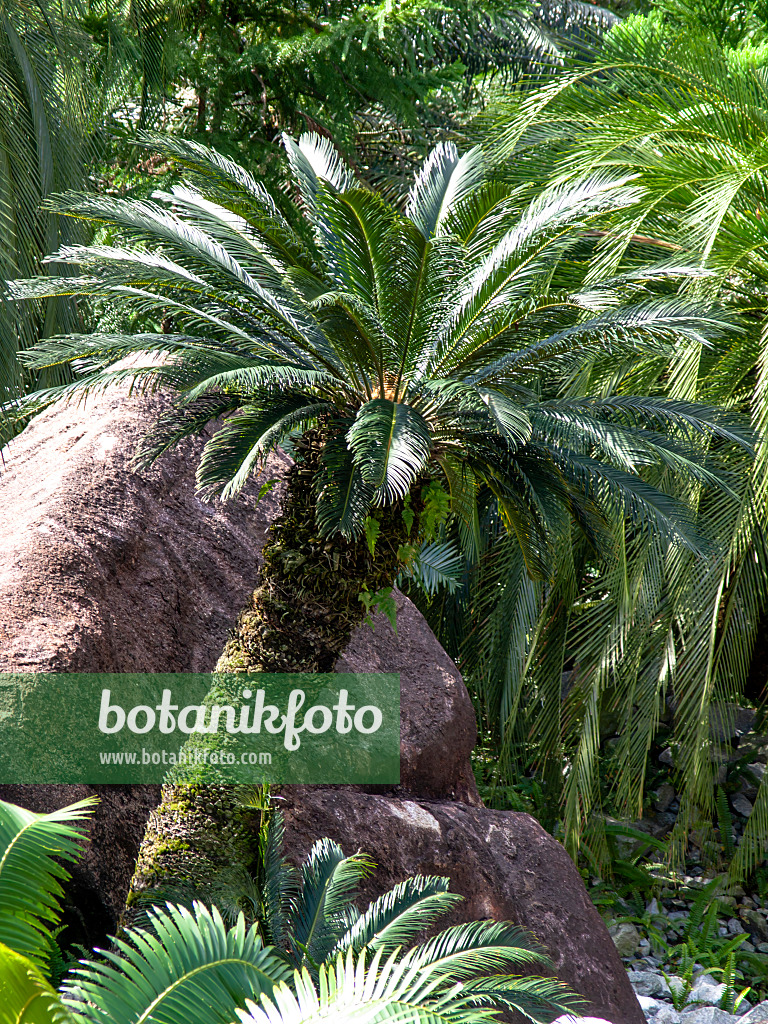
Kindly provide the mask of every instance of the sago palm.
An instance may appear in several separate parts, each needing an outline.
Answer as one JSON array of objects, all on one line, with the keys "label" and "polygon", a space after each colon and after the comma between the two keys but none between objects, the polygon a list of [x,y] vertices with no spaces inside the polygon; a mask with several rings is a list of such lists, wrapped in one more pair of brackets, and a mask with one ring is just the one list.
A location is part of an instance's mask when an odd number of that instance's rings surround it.
[{"label": "sago palm", "polygon": [[[694,343],[682,345],[668,363],[647,362],[636,378],[672,398],[715,402],[751,414],[755,431],[763,437],[768,421],[766,378],[766,294],[768,242],[765,120],[768,107],[765,72],[751,68],[749,51],[722,51],[707,37],[677,32],[656,15],[632,18],[608,34],[598,60],[572,67],[537,90],[505,100],[495,112],[492,146],[511,180],[542,180],[574,185],[606,172],[628,176],[635,197],[593,225],[599,248],[591,273],[597,276],[644,263],[696,262],[701,276],[688,282],[687,295],[718,296],[741,313],[742,331],[710,351]],[[558,765],[566,748],[576,767],[567,780],[566,824],[575,847],[598,800],[599,743],[618,733],[614,795],[628,816],[641,814],[648,753],[672,712],[678,790],[684,795],[679,832],[714,811],[714,775],[726,752],[711,748],[711,705],[737,701],[749,679],[754,641],[764,620],[768,590],[768,554],[764,540],[768,464],[763,442],[751,471],[734,484],[740,502],[725,504],[706,487],[689,495],[718,556],[705,563],[680,557],[657,537],[630,538],[620,564],[592,584],[583,576],[579,594],[566,584],[570,599],[564,614],[538,617],[545,603],[539,599],[522,653],[506,678],[508,699],[523,700],[535,684],[529,668],[543,664],[536,651],[556,647],[575,673],[564,715],[559,698],[550,701],[548,755]],[[736,873],[751,869],[762,856],[768,829],[768,789],[763,788],[733,866]],[[505,656],[504,626],[531,607],[528,584],[508,591],[506,616],[496,619],[496,650],[485,649],[486,660],[499,665]],[[555,694],[556,680],[551,672],[547,692]],[[595,384],[584,377],[585,394]]]},{"label": "sago palm", "polygon": [[447,893],[447,879],[409,878],[360,913],[352,902],[355,884],[369,865],[363,856],[345,858],[336,845],[320,839],[303,868],[301,890],[291,887],[290,871],[276,854],[281,832],[271,829],[272,870],[266,870],[266,904],[271,890],[280,905],[250,927],[241,912],[229,927],[215,907],[166,905],[149,910],[146,928],[127,929],[99,958],[82,960],[66,977],[58,993],[45,978],[45,963],[52,939],[44,924],[54,922],[59,883],[67,875],[55,858],[74,859],[83,804],[40,816],[0,801],[0,1023],[31,1021],[40,1024],[96,1024],[108,1019],[116,1024],[156,1021],[173,1024],[235,1024],[236,1020],[305,1021],[320,1019],[382,1021],[404,1016],[415,1022],[441,1020],[467,1024],[496,1019],[499,1010],[515,1010],[543,1024],[581,1003],[566,987],[552,979],[516,976],[511,971],[549,964],[544,953],[531,936],[507,922],[480,921],[447,929],[414,946],[415,939],[461,898]]},{"label": "sago palm", "polygon": [[[77,335],[42,343],[26,360],[34,368],[74,362],[81,378],[71,386],[38,396],[38,404],[127,381],[173,388],[178,400],[144,444],[139,460],[143,465],[221,416],[224,422],[203,448],[197,471],[198,488],[207,497],[233,498],[271,450],[290,438],[295,456],[284,505],[265,549],[260,585],[218,667],[231,671],[330,671],[366,607],[386,606],[395,576],[418,562],[420,545],[433,536],[451,501],[468,548],[480,546],[477,496],[490,495],[504,528],[515,538],[530,576],[548,580],[573,522],[594,545],[610,546],[616,522],[629,517],[639,532],[660,533],[678,549],[696,551],[699,541],[684,506],[641,475],[650,466],[715,486],[718,448],[744,439],[727,414],[687,402],[615,392],[613,384],[644,358],[669,359],[680,344],[700,344],[729,326],[708,304],[656,297],[636,276],[585,285],[585,225],[617,200],[609,178],[598,175],[575,190],[553,189],[528,206],[514,189],[485,180],[480,150],[460,156],[452,144],[436,147],[415,180],[402,214],[357,180],[325,138],[285,139],[303,229],[297,232],[246,170],[193,143],[167,139],[165,149],[188,173],[188,180],[152,203],[70,195],[63,206],[71,215],[113,226],[116,244],[62,249],[55,258],[78,269],[79,277],[12,283],[14,299],[73,294],[107,297],[147,316],[147,330],[133,336]],[[604,383],[588,398],[574,396],[572,381],[601,366]],[[216,820],[217,812],[196,795],[187,809],[196,821]],[[166,870],[155,862],[149,875],[160,880]],[[162,317],[170,333],[152,329]]]}]

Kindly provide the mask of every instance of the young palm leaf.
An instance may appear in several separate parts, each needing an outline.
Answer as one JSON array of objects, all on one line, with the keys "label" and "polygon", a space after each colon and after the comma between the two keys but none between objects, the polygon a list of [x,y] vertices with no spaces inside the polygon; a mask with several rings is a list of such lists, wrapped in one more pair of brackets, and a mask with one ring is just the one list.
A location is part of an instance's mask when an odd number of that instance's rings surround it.
[{"label": "young palm leaf", "polygon": [[78,858],[83,840],[82,824],[91,812],[97,800],[90,798],[48,814],[40,814],[0,801],[0,888],[0,943],[28,958],[39,968],[45,967],[49,952],[49,926],[57,922],[63,890],[60,884],[70,876],[61,862],[73,862]]}]

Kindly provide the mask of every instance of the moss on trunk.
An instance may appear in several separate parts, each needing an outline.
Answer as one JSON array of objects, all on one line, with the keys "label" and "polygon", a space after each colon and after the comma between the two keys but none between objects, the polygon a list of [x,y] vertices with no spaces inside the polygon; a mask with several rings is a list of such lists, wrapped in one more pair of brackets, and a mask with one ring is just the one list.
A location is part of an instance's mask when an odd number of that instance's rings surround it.
[{"label": "moss on trunk", "polygon": [[[219,672],[331,672],[353,630],[367,613],[359,595],[366,588],[371,594],[391,586],[398,570],[398,549],[409,540],[401,504],[379,511],[379,538],[372,556],[365,538],[351,543],[338,536],[328,540],[320,537],[316,526],[313,482],[323,444],[322,431],[312,430],[297,443],[297,460],[289,472],[283,510],[272,526],[257,587],[240,616],[215,670]],[[252,809],[240,805],[236,786],[172,785],[163,787],[162,802],[149,819],[127,901],[129,908],[139,894],[158,887],[181,886],[194,889],[203,899],[212,880],[223,870],[238,866],[252,867],[257,849]]]}]

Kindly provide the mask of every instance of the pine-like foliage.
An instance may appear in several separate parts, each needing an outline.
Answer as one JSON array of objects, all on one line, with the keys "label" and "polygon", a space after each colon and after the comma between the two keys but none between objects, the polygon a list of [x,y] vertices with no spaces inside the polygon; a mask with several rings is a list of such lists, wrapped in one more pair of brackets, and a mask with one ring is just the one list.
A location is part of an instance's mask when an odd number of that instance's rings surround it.
[{"label": "pine-like foliage", "polygon": [[[97,96],[88,77],[88,59],[92,49],[89,38],[68,19],[58,3],[46,0],[4,0],[0,4],[0,279],[41,273],[41,259],[61,244],[73,244],[84,239],[81,225],[60,218],[43,204],[56,192],[85,188],[89,145]],[[54,297],[21,310],[9,308],[6,302],[0,300],[0,405],[9,402],[35,382],[35,376],[24,375],[16,357],[18,351],[40,339],[74,328],[77,322],[72,303]],[[8,438],[9,424],[0,408],[0,446]],[[61,376],[43,375],[43,381],[54,382]]]}]

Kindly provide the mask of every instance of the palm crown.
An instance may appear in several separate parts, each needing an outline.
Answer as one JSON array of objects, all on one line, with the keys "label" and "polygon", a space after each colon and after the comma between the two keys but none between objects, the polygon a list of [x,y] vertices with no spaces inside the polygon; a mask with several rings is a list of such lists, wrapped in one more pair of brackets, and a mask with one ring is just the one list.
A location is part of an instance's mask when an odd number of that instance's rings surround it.
[{"label": "palm crown", "polygon": [[[738,438],[726,415],[695,404],[627,395],[624,380],[639,357],[668,355],[680,339],[703,341],[725,325],[713,309],[674,298],[660,300],[633,279],[584,284],[585,223],[619,200],[610,178],[594,177],[573,190],[551,189],[529,206],[520,192],[486,178],[478,148],[460,157],[452,143],[436,146],[411,187],[402,212],[358,182],[327,140],[309,134],[285,143],[301,218],[298,231],[248,171],[191,141],[150,139],[187,170],[187,180],[151,202],[80,196],[64,197],[67,213],[117,227],[125,244],[62,248],[55,261],[78,265],[81,277],[14,282],[15,298],[74,293],[109,297],[140,312],[172,318],[173,332],[71,336],[43,343],[26,358],[35,367],[76,360],[82,376],[74,385],[38,396],[39,402],[130,377],[170,384],[179,398],[143,449],[147,461],[222,414],[225,422],[204,448],[196,477],[201,492],[226,498],[238,492],[263,457],[291,434],[319,425],[324,445],[315,482],[317,523],[322,533],[356,537],[374,507],[402,501],[416,481],[438,474],[449,483],[454,507],[473,525],[473,497],[482,486],[491,490],[507,528],[516,535],[532,575],[551,573],[551,540],[573,516],[593,538],[605,529],[607,513],[629,514],[691,544],[681,506],[639,477],[640,467],[655,464],[710,480],[711,474],[696,451],[695,433]],[[602,394],[578,398],[577,379],[586,366],[603,381]],[[116,359],[150,351],[154,358],[114,368]]]}]

